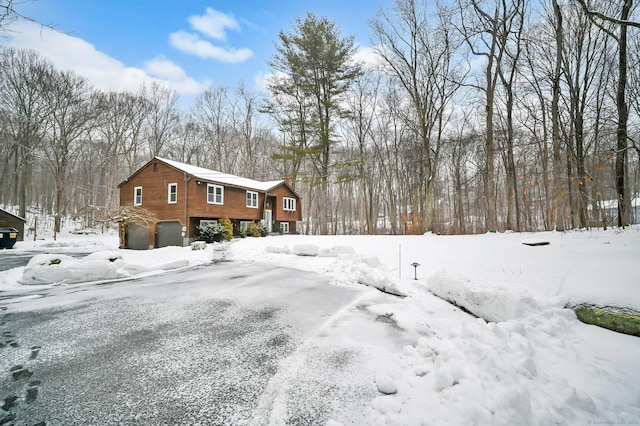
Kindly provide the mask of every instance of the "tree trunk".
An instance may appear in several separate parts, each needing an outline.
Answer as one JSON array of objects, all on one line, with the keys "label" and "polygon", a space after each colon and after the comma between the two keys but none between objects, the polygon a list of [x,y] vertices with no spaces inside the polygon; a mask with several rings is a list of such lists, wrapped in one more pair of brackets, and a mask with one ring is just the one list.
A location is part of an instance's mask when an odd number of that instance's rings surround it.
[{"label": "tree trunk", "polygon": [[559,104],[560,90],[560,81],[562,62],[563,38],[563,27],[562,14],[557,0],[553,0],[553,8],[556,21],[556,62],[554,68],[552,104],[551,110],[552,116],[552,153],[553,159],[552,163],[553,175],[552,203],[551,208],[551,228],[557,231],[564,231],[565,227],[563,209],[561,206],[563,180],[561,168],[561,154],[560,149],[561,145]]},{"label": "tree trunk", "polygon": [[[619,75],[616,99],[618,116],[616,160],[615,169],[616,179],[615,183],[618,202],[618,226],[625,227],[629,224],[629,213],[631,209],[631,204],[628,190],[626,186],[627,158],[627,131],[628,109],[626,102],[627,60],[627,25],[621,23],[620,27],[619,48]],[[633,4],[633,0],[625,0],[621,15],[621,21],[627,21]]]}]

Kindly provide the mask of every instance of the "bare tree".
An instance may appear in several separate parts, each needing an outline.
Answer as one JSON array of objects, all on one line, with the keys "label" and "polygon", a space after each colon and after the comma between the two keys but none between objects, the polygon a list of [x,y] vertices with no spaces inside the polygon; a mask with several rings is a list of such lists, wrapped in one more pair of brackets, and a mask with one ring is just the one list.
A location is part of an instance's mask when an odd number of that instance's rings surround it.
[{"label": "bare tree", "polygon": [[9,31],[9,26],[16,21],[20,20],[24,20],[33,22],[37,22],[36,20],[30,17],[24,15],[18,11],[18,5],[28,2],[33,0],[0,0],[0,32]]},{"label": "bare tree", "polygon": [[233,128],[230,117],[228,91],[227,87],[211,87],[206,90],[200,95],[196,99],[193,111],[193,116],[198,124],[204,140],[210,151],[210,155],[207,160],[208,166],[221,171],[232,173],[236,172],[236,165],[238,160],[238,156],[233,147]]},{"label": "bare tree", "polygon": [[126,244],[125,240],[126,228],[133,225],[140,226],[147,229],[148,231],[152,231],[157,219],[150,211],[138,206],[126,205],[128,206],[123,206],[113,207],[105,211],[105,213],[99,221],[105,223],[110,223],[117,224],[119,229],[119,248],[125,248]]},{"label": "bare tree", "polygon": [[148,143],[150,157],[165,155],[164,149],[176,139],[179,126],[181,119],[181,114],[178,108],[178,96],[176,92],[156,82],[153,82],[148,85],[144,85],[141,91],[141,95],[147,100],[149,109],[146,118],[146,134]]},{"label": "bare tree", "polygon": [[514,12],[513,18],[507,22],[502,21],[503,31],[512,33],[511,39],[507,45],[505,52],[505,60],[502,66],[497,69],[505,94],[506,133],[505,138],[507,144],[505,155],[507,212],[506,217],[506,229],[520,231],[520,215],[518,195],[518,181],[515,164],[514,155],[515,131],[514,127],[515,85],[522,50],[521,46],[525,24],[526,1],[513,2]]},{"label": "bare tree", "polygon": [[87,80],[69,71],[63,72],[55,71],[48,75],[48,79],[42,81],[41,89],[44,94],[46,109],[45,123],[46,133],[42,146],[43,152],[41,160],[49,169],[52,175],[55,186],[55,217],[54,232],[60,232],[60,220],[66,209],[68,200],[67,193],[74,189],[69,177],[75,166],[75,162],[80,151],[76,145],[87,140],[87,134],[90,125],[97,115],[97,110],[92,103],[92,89]]},{"label": "bare tree", "polygon": [[486,186],[485,190],[487,206],[487,230],[494,233],[497,229],[495,155],[494,128],[495,97],[498,81],[507,51],[509,42],[513,34],[513,26],[522,16],[523,0],[469,0],[468,4],[461,0],[459,5],[462,22],[461,29],[468,47],[473,55],[483,58],[484,62],[484,75],[481,83],[476,86],[485,95],[485,116]]},{"label": "bare tree", "polygon": [[598,97],[602,95],[610,68],[611,60],[607,35],[603,28],[594,25],[581,9],[569,7],[565,9],[570,19],[566,21],[564,26],[565,46],[563,53],[563,66],[562,73],[566,82],[567,92],[565,100],[570,122],[568,143],[569,153],[568,157],[569,191],[573,225],[583,227],[589,226],[588,217],[589,188],[592,177],[588,172],[587,160],[591,152],[590,136],[594,133],[589,130],[603,124],[594,120],[599,114],[598,106]]},{"label": "bare tree", "polygon": [[[94,172],[98,174],[95,203],[100,206],[109,206],[116,201],[116,185],[140,166],[140,136],[149,104],[139,95],[126,92],[109,91],[97,93],[95,101],[99,114],[91,135],[93,150],[98,154],[96,157],[97,163],[92,165]],[[123,168],[123,163],[130,167]]]},{"label": "bare tree", "polygon": [[556,56],[554,66],[552,81],[552,94],[553,98],[551,107],[553,167],[553,193],[551,218],[552,224],[551,228],[560,231],[564,231],[565,227],[562,210],[560,206],[562,191],[561,166],[561,157],[560,148],[561,144],[559,103],[561,87],[561,81],[562,61],[564,46],[564,39],[563,18],[560,6],[557,0],[553,0],[553,10],[555,21],[555,40]]},{"label": "bare tree", "polygon": [[623,0],[619,19],[612,16],[608,13],[604,13],[591,8],[584,0],[577,0],[586,14],[593,18],[597,18],[603,21],[613,23],[619,26],[619,34],[616,35],[613,31],[605,31],[618,42],[618,81],[616,95],[616,101],[618,116],[616,156],[615,181],[618,205],[618,226],[624,227],[628,225],[631,208],[630,192],[626,183],[628,163],[627,155],[628,147],[628,125],[629,111],[626,92],[628,63],[627,30],[629,26],[640,28],[640,22],[631,21],[630,16],[633,9],[633,0]]},{"label": "bare tree", "polygon": [[[10,140],[3,154],[10,155],[13,165],[14,179],[13,192],[16,203],[19,207],[18,213],[21,217],[25,217],[27,206],[27,191],[32,188],[32,169],[36,154],[44,135],[43,123],[45,111],[40,82],[51,74],[52,66],[34,51],[9,48],[0,51],[0,116],[5,125],[6,132]],[[9,184],[4,181],[4,176],[0,181],[0,187],[4,188],[3,192],[8,192]]]},{"label": "bare tree", "polygon": [[383,58],[387,70],[399,83],[411,100],[410,113],[404,115],[407,126],[413,130],[421,145],[424,181],[424,198],[422,203],[424,226],[429,230],[433,229],[434,209],[433,183],[437,172],[440,148],[446,117],[446,110],[459,86],[452,61],[456,46],[449,22],[449,16],[445,16],[442,9],[440,15],[430,16],[426,2],[411,0],[396,0],[391,13],[380,11],[375,19],[371,21],[374,39],[378,44],[377,52]]},{"label": "bare tree", "polygon": [[346,101],[351,114],[349,118],[343,121],[342,126],[345,134],[344,138],[350,150],[349,158],[353,159],[349,165],[355,169],[354,177],[357,183],[357,195],[358,203],[356,209],[358,213],[357,221],[359,234],[375,233],[376,227],[376,220],[378,211],[374,189],[378,186],[373,175],[375,163],[372,161],[370,148],[375,114],[376,114],[380,81],[380,77],[374,73],[363,75],[356,83]]}]

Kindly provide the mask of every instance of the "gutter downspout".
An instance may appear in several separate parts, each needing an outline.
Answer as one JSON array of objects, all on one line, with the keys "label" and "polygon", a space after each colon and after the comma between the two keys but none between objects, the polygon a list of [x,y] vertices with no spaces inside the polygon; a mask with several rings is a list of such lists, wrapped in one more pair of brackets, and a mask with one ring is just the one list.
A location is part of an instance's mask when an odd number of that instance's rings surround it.
[{"label": "gutter downspout", "polygon": [[185,191],[184,214],[185,226],[182,228],[186,230],[183,233],[183,247],[187,246],[187,244],[189,233],[189,229],[188,206],[188,185],[191,178],[186,172],[184,173]]}]

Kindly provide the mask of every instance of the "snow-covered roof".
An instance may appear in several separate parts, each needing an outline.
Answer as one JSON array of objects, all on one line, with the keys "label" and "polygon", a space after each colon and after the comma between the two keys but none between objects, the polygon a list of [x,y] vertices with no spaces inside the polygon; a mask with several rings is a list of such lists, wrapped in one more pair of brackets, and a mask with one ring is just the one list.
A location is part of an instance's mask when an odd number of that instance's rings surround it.
[{"label": "snow-covered roof", "polygon": [[0,211],[7,214],[12,216],[25,222],[27,221],[23,218],[6,210],[2,208],[0,208]]},{"label": "snow-covered roof", "polygon": [[226,185],[236,186],[248,189],[260,191],[267,191],[283,183],[285,181],[281,180],[262,182],[247,178],[237,176],[196,166],[191,165],[184,163],[159,157],[155,157],[155,158],[197,178],[206,181],[225,184]]}]

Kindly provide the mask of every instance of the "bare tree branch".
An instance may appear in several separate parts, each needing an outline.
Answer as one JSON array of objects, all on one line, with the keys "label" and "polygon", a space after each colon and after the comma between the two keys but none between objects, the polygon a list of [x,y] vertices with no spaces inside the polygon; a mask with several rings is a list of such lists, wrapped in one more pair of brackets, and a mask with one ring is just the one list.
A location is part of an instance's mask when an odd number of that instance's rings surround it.
[{"label": "bare tree branch", "polygon": [[597,17],[603,20],[614,23],[618,25],[622,25],[629,26],[637,28],[640,28],[640,22],[633,21],[629,20],[623,20],[612,17],[598,11],[590,9],[588,4],[587,4],[586,0],[575,0],[580,4],[584,11],[587,15]]}]

